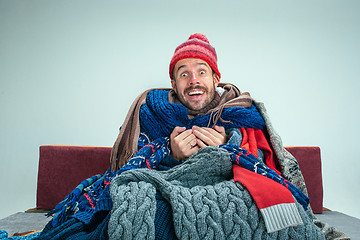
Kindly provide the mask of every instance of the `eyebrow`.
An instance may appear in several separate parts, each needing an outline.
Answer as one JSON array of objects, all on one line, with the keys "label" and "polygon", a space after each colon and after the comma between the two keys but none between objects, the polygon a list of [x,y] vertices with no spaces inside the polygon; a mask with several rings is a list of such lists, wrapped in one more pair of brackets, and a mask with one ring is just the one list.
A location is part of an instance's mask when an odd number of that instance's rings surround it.
[{"label": "eyebrow", "polygon": [[[178,67],[177,72],[182,68],[186,67],[188,65],[182,65]],[[211,69],[211,67],[210,67],[205,63],[197,63],[197,65],[203,65],[210,68]]]},{"label": "eyebrow", "polygon": [[182,65],[178,67],[177,72],[182,68],[186,67],[186,65]]}]

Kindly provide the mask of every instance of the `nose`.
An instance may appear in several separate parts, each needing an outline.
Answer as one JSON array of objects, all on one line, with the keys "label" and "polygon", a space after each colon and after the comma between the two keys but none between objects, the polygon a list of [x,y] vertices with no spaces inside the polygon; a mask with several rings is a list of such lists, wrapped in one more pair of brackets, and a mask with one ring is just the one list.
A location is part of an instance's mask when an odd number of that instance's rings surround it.
[{"label": "nose", "polygon": [[196,74],[196,73],[193,72],[191,75],[190,83],[191,85],[199,83],[198,78]]}]

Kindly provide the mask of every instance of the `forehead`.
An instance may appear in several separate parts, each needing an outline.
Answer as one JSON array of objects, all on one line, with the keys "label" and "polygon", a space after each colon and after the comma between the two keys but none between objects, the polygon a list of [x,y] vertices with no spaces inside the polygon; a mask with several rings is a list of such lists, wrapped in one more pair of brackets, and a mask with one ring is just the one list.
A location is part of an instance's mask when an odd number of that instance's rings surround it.
[{"label": "forehead", "polygon": [[176,72],[183,68],[183,69],[192,68],[203,66],[205,66],[210,69],[210,67],[207,62],[204,61],[200,59],[192,58],[184,58],[186,59],[182,59],[177,62],[174,67],[175,72]]}]

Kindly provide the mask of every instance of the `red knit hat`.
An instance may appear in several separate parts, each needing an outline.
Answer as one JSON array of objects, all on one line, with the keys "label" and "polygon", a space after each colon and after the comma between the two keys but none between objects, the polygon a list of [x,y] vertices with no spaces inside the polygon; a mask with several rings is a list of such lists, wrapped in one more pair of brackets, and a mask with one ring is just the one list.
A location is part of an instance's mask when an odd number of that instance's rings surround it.
[{"label": "red knit hat", "polygon": [[196,58],[201,59],[208,63],[214,72],[218,74],[220,79],[221,75],[218,69],[217,64],[217,55],[214,47],[210,45],[209,41],[205,35],[199,33],[195,33],[188,38],[188,40],[178,46],[175,51],[170,63],[169,69],[169,73],[171,80],[172,78],[173,69],[175,65],[179,60],[187,58]]}]

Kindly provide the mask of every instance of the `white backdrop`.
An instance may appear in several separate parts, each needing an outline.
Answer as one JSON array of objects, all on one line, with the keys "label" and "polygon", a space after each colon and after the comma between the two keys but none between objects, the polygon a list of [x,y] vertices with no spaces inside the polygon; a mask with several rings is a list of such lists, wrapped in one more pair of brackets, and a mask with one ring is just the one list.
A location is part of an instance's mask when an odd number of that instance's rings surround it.
[{"label": "white backdrop", "polygon": [[207,1],[167,1],[163,0],[143,1],[75,1],[71,0],[53,1],[0,0],[0,205],[0,218],[35,207],[39,145],[50,144],[112,146],[123,120],[134,98],[143,91],[152,87],[171,87],[167,68],[175,48],[195,32],[205,33],[217,51],[222,81],[235,83],[242,91],[249,91],[255,99],[265,103],[274,126],[282,137],[284,145],[315,145],[321,147],[324,185],[324,206],[360,218],[359,194],[359,117],[360,29],[360,1],[311,0],[299,1],[247,1],[243,0]]}]

